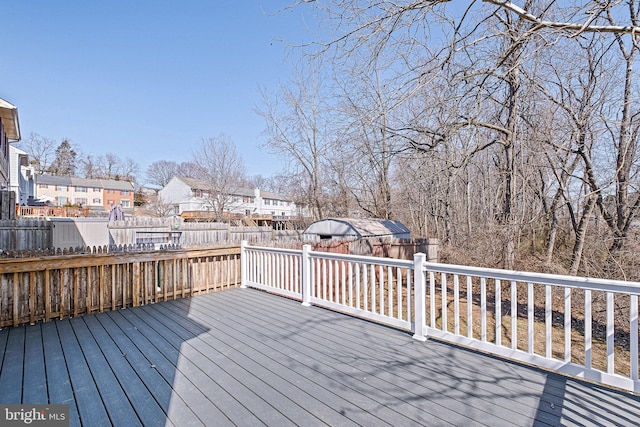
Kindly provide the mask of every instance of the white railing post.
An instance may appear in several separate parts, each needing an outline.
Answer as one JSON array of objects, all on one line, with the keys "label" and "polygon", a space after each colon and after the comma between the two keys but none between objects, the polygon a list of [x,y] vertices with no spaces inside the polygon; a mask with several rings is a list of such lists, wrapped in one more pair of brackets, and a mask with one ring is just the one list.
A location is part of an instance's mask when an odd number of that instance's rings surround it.
[{"label": "white railing post", "polygon": [[301,278],[302,284],[301,288],[302,294],[302,306],[310,306],[311,293],[311,262],[310,257],[311,245],[303,245],[302,251],[301,268]]},{"label": "white railing post", "polygon": [[241,288],[247,288],[247,270],[248,264],[246,247],[249,243],[244,239],[241,243]]},{"label": "white railing post", "polygon": [[631,379],[635,381],[639,380],[638,343],[638,295],[630,295],[630,355],[631,375]]},{"label": "white railing post", "polygon": [[413,268],[414,280],[414,332],[413,338],[422,341],[426,341],[425,327],[426,317],[426,282],[423,268],[426,261],[426,255],[423,253],[416,253],[414,256],[414,264]]}]

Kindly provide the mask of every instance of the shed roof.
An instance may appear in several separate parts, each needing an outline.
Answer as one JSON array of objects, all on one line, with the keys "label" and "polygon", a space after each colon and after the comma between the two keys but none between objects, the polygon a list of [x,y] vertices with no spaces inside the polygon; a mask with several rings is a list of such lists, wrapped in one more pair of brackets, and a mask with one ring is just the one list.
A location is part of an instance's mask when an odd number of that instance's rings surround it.
[{"label": "shed roof", "polygon": [[21,139],[17,107],[8,102],[1,98],[0,99],[0,117],[5,129],[5,133],[10,140],[18,141]]},{"label": "shed roof", "polygon": [[312,234],[328,236],[342,236],[347,237],[351,236],[360,238],[390,236],[406,236],[410,235],[410,230],[398,221],[383,219],[335,218],[330,218],[313,222],[304,232],[304,234]]}]

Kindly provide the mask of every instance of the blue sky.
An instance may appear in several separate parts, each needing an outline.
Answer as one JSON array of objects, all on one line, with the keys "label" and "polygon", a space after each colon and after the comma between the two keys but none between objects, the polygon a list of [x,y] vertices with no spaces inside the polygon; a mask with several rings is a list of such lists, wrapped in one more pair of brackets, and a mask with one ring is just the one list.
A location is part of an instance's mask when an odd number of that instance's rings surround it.
[{"label": "blue sky", "polygon": [[22,136],[26,138],[32,132],[58,140],[68,138],[85,153],[99,155],[109,152],[136,160],[144,171],[149,164],[158,160],[188,161],[201,139],[225,133],[232,138],[243,157],[249,174],[269,176],[279,171],[283,163],[260,148],[264,123],[252,110],[261,103],[258,87],[274,90],[279,82],[286,83],[293,61],[283,40],[294,44],[309,40],[308,19],[300,9],[271,15],[289,1],[234,1],[226,0],[172,1],[158,0],[69,1],[22,0],[3,3],[2,10],[3,45],[0,58],[0,97],[18,106]]}]

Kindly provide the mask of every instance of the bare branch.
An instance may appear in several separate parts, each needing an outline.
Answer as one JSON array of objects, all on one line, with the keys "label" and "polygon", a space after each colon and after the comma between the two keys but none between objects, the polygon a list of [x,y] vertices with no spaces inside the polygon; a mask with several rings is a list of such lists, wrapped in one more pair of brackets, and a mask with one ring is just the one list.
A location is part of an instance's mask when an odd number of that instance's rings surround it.
[{"label": "bare branch", "polygon": [[593,14],[585,23],[560,22],[544,20],[509,1],[501,0],[481,0],[484,2],[489,3],[510,11],[514,13],[523,19],[536,24],[538,28],[552,28],[581,33],[588,32],[610,33],[621,34],[631,34],[633,35],[640,34],[640,26],[633,25],[629,26],[607,25],[590,25],[594,18]]}]

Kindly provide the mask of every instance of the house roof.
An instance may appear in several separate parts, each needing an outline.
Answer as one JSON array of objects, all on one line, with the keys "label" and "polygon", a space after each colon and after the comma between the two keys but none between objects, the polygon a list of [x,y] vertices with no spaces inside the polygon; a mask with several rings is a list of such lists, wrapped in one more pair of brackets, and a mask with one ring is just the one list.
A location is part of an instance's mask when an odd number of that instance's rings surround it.
[{"label": "house roof", "polygon": [[118,180],[92,179],[73,177],[66,176],[48,175],[36,175],[36,184],[43,184],[56,185],[77,186],[92,187],[117,190],[129,191],[133,191],[133,185],[131,182]]},{"label": "house roof", "polygon": [[209,187],[205,181],[203,180],[192,178],[184,177],[180,177],[176,176],[175,178],[179,180],[188,185],[191,189],[203,190],[207,190],[210,188]]},{"label": "house roof", "polygon": [[108,180],[100,179],[99,181],[101,184],[102,188],[106,189],[110,189],[128,191],[134,191],[134,186],[132,182],[120,180]]},{"label": "house roof", "polygon": [[409,235],[411,230],[398,221],[383,219],[336,218],[329,218],[313,222],[304,232],[304,234],[312,234],[330,236],[356,237],[360,238],[388,236]]},{"label": "house roof", "polygon": [[5,129],[5,133],[10,140],[19,141],[21,138],[19,124],[17,107],[10,103],[0,98],[0,119],[1,119]]},{"label": "house roof", "polygon": [[[186,184],[192,189],[205,191],[209,191],[211,187],[205,180],[198,179],[194,178],[182,177],[176,176],[175,178],[181,181]],[[268,192],[260,190],[260,196],[263,198],[279,200],[286,201],[292,201],[291,197],[281,194]],[[243,196],[248,196],[252,197],[256,195],[254,189],[244,188],[238,188],[232,191],[232,195]]]}]

